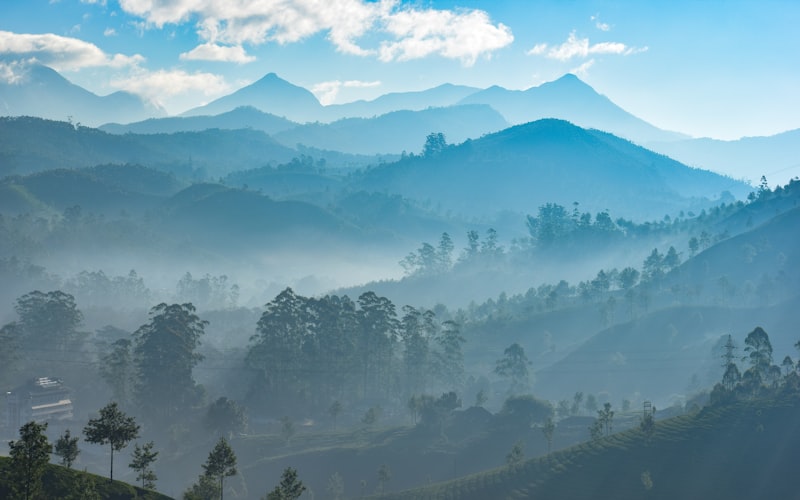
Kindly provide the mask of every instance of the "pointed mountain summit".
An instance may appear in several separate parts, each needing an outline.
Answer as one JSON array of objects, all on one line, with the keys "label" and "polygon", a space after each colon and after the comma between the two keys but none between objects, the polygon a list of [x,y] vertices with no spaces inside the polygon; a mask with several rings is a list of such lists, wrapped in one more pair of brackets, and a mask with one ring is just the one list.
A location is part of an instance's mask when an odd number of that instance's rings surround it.
[{"label": "pointed mountain summit", "polygon": [[322,112],[322,106],[313,94],[304,88],[292,84],[273,73],[269,73],[259,80],[228,95],[217,99],[206,105],[188,110],[182,116],[216,115],[228,112],[240,107],[249,106],[265,112],[297,122],[317,121]]},{"label": "pointed mountain summit", "polygon": [[436,200],[444,209],[470,217],[494,216],[500,210],[531,214],[541,205],[551,201],[568,207],[577,200],[583,209],[595,212],[608,209],[612,214],[646,220],[687,209],[701,209],[725,190],[741,196],[750,186],[706,171],[694,169],[605,132],[583,129],[563,120],[546,119],[515,126],[447,149],[436,155],[410,157],[371,169],[363,175],[359,188],[369,191],[390,191],[412,200]]},{"label": "pointed mountain summit", "polygon": [[609,132],[641,144],[645,144],[652,141],[670,141],[685,138],[682,134],[662,130],[625,111],[573,74],[567,74],[557,80],[521,91],[510,90],[494,86],[466,97],[459,103],[487,104],[495,108],[511,123],[519,124],[546,118],[555,118],[569,121],[584,128],[592,128]]},{"label": "pointed mountain summit", "polygon": [[147,102],[135,94],[120,91],[104,96],[99,96],[81,87],[70,82],[56,71],[48,67],[40,65],[30,65],[12,82],[0,82],[0,115],[11,116],[34,116],[62,121],[68,119],[91,126],[114,121],[135,121],[166,114],[164,110],[158,106]]}]

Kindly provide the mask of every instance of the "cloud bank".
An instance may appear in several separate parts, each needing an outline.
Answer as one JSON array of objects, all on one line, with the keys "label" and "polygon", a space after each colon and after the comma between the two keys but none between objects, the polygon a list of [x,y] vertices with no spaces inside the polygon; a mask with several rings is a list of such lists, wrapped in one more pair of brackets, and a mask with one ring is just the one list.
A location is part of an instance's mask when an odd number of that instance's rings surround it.
[{"label": "cloud bank", "polygon": [[[494,24],[486,12],[478,10],[455,10],[423,9],[403,4],[397,0],[368,1],[364,0],[274,0],[270,1],[224,0],[120,0],[119,5],[126,13],[143,19],[148,27],[160,29],[169,24],[195,23],[198,35],[204,44],[188,53],[197,59],[202,56],[219,57],[220,50],[211,51],[208,47],[226,47],[242,51],[235,63],[246,57],[241,49],[245,45],[259,45],[270,42],[285,44],[300,41],[323,32],[339,52],[360,56],[376,56],[382,61],[404,61],[436,55],[446,58],[459,60],[466,66],[473,65],[479,57],[489,57],[491,53],[513,43],[511,29],[501,23]],[[373,43],[364,45],[360,42],[367,37]]]}]

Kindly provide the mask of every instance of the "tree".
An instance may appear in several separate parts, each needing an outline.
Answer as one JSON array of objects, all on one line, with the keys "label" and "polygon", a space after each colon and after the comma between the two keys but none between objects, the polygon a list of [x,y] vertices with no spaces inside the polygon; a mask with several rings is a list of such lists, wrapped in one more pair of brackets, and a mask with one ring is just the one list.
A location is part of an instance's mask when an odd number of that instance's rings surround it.
[{"label": "tree", "polygon": [[555,429],[555,424],[552,418],[548,418],[548,419],[544,424],[541,429],[544,436],[547,442],[547,453],[549,454],[551,451],[553,437]]},{"label": "tree", "polygon": [[193,368],[203,358],[196,350],[200,343],[200,339],[208,322],[200,319],[195,313],[195,308],[191,303],[181,304],[170,304],[162,303],[150,309],[150,321],[134,332],[137,375],[139,383],[136,389],[138,405],[145,415],[155,420],[159,418],[171,419],[197,400],[197,388],[192,375]]},{"label": "tree", "polygon": [[543,422],[553,417],[554,413],[552,405],[547,401],[540,400],[531,395],[517,395],[508,397],[505,401],[502,408],[498,414],[499,417],[517,428],[524,429],[529,429],[531,425],[537,422]]},{"label": "tree", "polygon": [[328,409],[328,414],[332,417],[333,421],[333,426],[335,430],[336,428],[338,415],[341,414],[343,408],[340,401],[336,400],[331,405]]},{"label": "tree", "polygon": [[344,497],[344,482],[342,476],[338,472],[334,472],[329,478],[326,490],[332,500],[342,500]]},{"label": "tree", "polygon": [[204,475],[209,478],[214,479],[218,486],[220,500],[223,500],[224,492],[224,478],[237,475],[236,462],[236,457],[232,449],[224,437],[220,437],[217,443],[210,453],[206,462],[202,466],[204,470]]},{"label": "tree", "polygon": [[488,401],[488,397],[485,390],[481,388],[476,395],[475,402],[475,407],[483,407],[484,404]]},{"label": "tree", "polygon": [[111,352],[102,357],[99,370],[101,376],[111,388],[114,400],[124,407],[130,403],[131,389],[134,383],[135,377],[135,370],[131,347],[132,343],[130,339],[122,338],[113,342]]},{"label": "tree", "polygon": [[439,370],[441,379],[447,384],[447,389],[454,389],[460,387],[463,381],[464,375],[464,364],[462,347],[466,340],[461,335],[459,326],[456,322],[449,320],[443,323],[443,328],[441,333],[437,338],[440,350],[437,354]]},{"label": "tree", "polygon": [[71,466],[76,459],[80,452],[77,443],[79,439],[78,437],[72,437],[68,428],[59,438],[56,442],[54,448],[54,454],[61,457],[61,464],[67,468],[71,468]]},{"label": "tree", "polygon": [[221,435],[226,435],[230,437],[235,433],[243,432],[246,428],[247,424],[247,420],[244,409],[234,401],[224,397],[220,397],[210,405],[204,419],[205,426],[209,429]]},{"label": "tree", "polygon": [[15,363],[19,360],[19,344],[22,331],[18,323],[13,322],[5,325],[0,329],[0,345],[4,347],[0,351],[0,383],[4,386],[10,386],[14,383],[9,379],[14,372]]},{"label": "tree", "polygon": [[524,445],[522,441],[517,441],[514,445],[510,451],[506,456],[506,463],[509,467],[513,467],[518,465],[523,462],[525,457],[524,452]]},{"label": "tree", "polygon": [[291,467],[287,467],[283,472],[279,485],[266,496],[266,500],[295,500],[299,498],[306,489],[302,482],[298,478],[297,470]]},{"label": "tree", "polygon": [[99,411],[100,417],[96,419],[90,419],[83,431],[87,442],[103,445],[109,443],[111,452],[110,461],[110,480],[113,481],[113,463],[114,451],[120,451],[131,441],[139,436],[139,426],[135,422],[134,418],[128,416],[120,410],[116,402],[111,402]]},{"label": "tree", "polygon": [[380,492],[382,495],[385,491],[385,486],[387,482],[391,479],[391,472],[389,466],[383,463],[379,468],[377,474],[377,479],[379,487]]},{"label": "tree", "polygon": [[138,473],[136,479],[141,480],[143,489],[154,489],[157,477],[151,466],[155,461],[159,453],[152,450],[155,442],[151,441],[141,447],[136,443],[133,454],[132,461],[128,466]]},{"label": "tree", "polygon": [[219,486],[215,479],[204,474],[201,474],[197,482],[192,485],[184,492],[183,497],[184,500],[217,500],[221,495]]},{"label": "tree", "polygon": [[425,157],[434,157],[444,151],[447,146],[445,135],[440,132],[436,133],[431,133],[427,135],[422,154]]},{"label": "tree", "polygon": [[760,327],[756,327],[753,331],[748,334],[744,342],[746,346],[744,350],[749,354],[744,358],[749,360],[751,368],[762,380],[765,378],[773,360],[772,356],[773,350],[767,333]]},{"label": "tree", "polygon": [[604,405],[602,410],[598,410],[598,421],[600,422],[605,435],[609,436],[613,430],[613,421],[614,411],[611,410],[611,404],[607,402]]},{"label": "tree", "polygon": [[41,479],[47,465],[52,448],[45,434],[47,423],[39,424],[35,422],[28,422],[19,429],[19,440],[9,442],[10,474],[12,481],[12,488],[18,497],[27,500],[38,497],[41,489]]},{"label": "tree", "polygon": [[531,364],[526,355],[522,346],[516,342],[504,350],[504,357],[496,362],[495,373],[509,380],[510,382],[509,393],[514,394],[525,392],[529,386],[530,380],[528,368]]},{"label": "tree", "polygon": [[580,413],[580,409],[583,401],[584,395],[582,391],[577,391],[573,397],[573,402],[570,409],[570,415],[576,415]]},{"label": "tree", "polygon": [[53,362],[75,361],[77,352],[82,352],[79,345],[83,339],[83,334],[77,330],[84,317],[77,307],[73,296],[61,291],[42,292],[34,291],[18,298],[15,309],[19,317],[18,325],[20,328],[19,347],[27,351],[40,352],[43,348],[48,350],[47,361],[27,362],[34,369],[52,369]]},{"label": "tree", "polygon": [[293,437],[296,432],[296,429],[294,423],[288,416],[285,416],[280,419],[281,425],[281,434],[284,440],[284,443],[288,446],[292,437]]}]

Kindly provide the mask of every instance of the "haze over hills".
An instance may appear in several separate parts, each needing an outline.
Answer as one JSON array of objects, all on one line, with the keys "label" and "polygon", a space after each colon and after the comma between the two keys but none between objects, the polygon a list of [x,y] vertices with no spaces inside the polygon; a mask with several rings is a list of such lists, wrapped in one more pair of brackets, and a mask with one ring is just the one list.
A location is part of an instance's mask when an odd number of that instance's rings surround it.
[{"label": "haze over hills", "polygon": [[226,112],[211,116],[205,115],[186,117],[174,117],[154,118],[126,124],[112,123],[106,123],[98,128],[108,133],[119,134],[131,133],[142,134],[173,133],[191,131],[197,132],[213,128],[233,130],[248,128],[262,131],[269,135],[296,127],[298,124],[289,120],[259,110],[252,106],[242,106]]},{"label": "haze over hills", "polygon": [[134,121],[156,116],[163,116],[167,113],[162,108],[131,93],[120,91],[104,96],[99,96],[71,83],[54,70],[43,65],[29,65],[20,79],[12,82],[0,81],[0,116],[34,116],[63,121],[70,119],[88,126],[97,126],[104,123],[118,121]]},{"label": "haze over hills", "polygon": [[608,210],[642,218],[660,217],[690,203],[692,198],[716,199],[726,190],[740,197],[750,189],[745,184],[707,171],[693,169],[604,132],[583,129],[562,120],[542,120],[517,126],[445,149],[435,156],[410,158],[368,170],[358,185],[363,189],[380,191],[392,188],[394,192],[419,201],[429,200],[442,205],[442,209],[470,216],[481,216],[501,209],[529,213],[544,202],[555,202],[569,207],[577,200],[583,209],[594,211]]},{"label": "haze over hills", "polygon": [[430,108],[420,111],[395,111],[373,118],[351,118],[339,120],[329,124],[316,123],[303,125],[276,133],[274,139],[290,147],[300,144],[320,149],[341,151],[347,153],[372,155],[386,153],[418,152],[422,149],[427,133],[442,132],[450,143],[458,143],[506,128],[508,124],[498,112],[486,105],[460,105],[440,108]]},{"label": "haze over hills", "polygon": [[325,107],[326,115],[328,120],[333,120],[350,117],[356,117],[367,118],[380,115],[399,110],[422,110],[433,107],[443,107],[455,105],[464,98],[480,90],[478,88],[460,85],[444,84],[427,90],[389,93],[370,101],[360,100],[348,103],[329,105]]},{"label": "haze over hills", "polygon": [[746,137],[732,141],[724,141],[706,138],[688,139],[676,141],[657,141],[648,143],[647,147],[690,165],[719,172],[737,179],[743,179],[756,185],[763,174],[773,186],[777,177],[779,183],[783,183],[785,178],[796,178],[800,173],[800,128],[767,137]]}]

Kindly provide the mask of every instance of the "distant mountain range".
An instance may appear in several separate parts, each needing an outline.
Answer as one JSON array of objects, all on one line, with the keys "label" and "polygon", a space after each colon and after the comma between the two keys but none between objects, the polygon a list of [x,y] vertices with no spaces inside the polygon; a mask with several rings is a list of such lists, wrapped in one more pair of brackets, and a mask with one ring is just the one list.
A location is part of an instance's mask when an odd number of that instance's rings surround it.
[{"label": "distant mountain range", "polygon": [[740,198],[751,189],[746,184],[703,170],[693,169],[607,133],[580,128],[565,121],[550,119],[517,126],[448,148],[432,157],[412,157],[368,170],[356,183],[359,189],[382,192],[387,190],[421,202],[427,200],[440,204],[442,209],[468,216],[483,216],[503,210],[532,213],[545,202],[555,202],[568,207],[579,201],[582,210],[599,211],[607,209],[613,213],[647,219],[684,209],[695,199],[716,199],[726,190]]},{"label": "distant mountain range", "polygon": [[716,171],[738,179],[744,179],[756,185],[763,174],[773,186],[775,179],[785,179],[800,176],[800,128],[767,137],[747,137],[733,141],[725,141],[703,138],[665,142],[659,141],[648,143],[647,147],[676,159],[686,164]]},{"label": "distant mountain range", "polygon": [[[357,153],[395,153],[418,150],[421,140],[417,135],[443,131],[451,143],[497,131],[509,124],[521,124],[545,118],[563,119],[582,127],[606,131],[675,158],[689,165],[712,170],[739,179],[757,182],[761,175],[773,176],[781,182],[800,173],[800,131],[792,131],[769,137],[744,138],[737,141],[720,141],[709,139],[692,139],[679,133],[662,130],[627,112],[572,74],[527,90],[511,90],[496,86],[485,89],[449,84],[419,91],[389,93],[373,100],[323,106],[311,92],[270,73],[257,81],[206,105],[188,110],[178,117],[167,117],[164,110],[130,93],[122,92],[99,96],[71,83],[49,67],[31,65],[22,81],[0,84],[0,116],[33,116],[97,126],[103,124],[102,130],[117,134],[130,132],[146,134],[200,131],[211,128],[227,129],[250,128],[272,135],[282,133],[281,142],[292,147],[298,145]],[[490,106],[498,115],[477,115],[464,105]],[[400,127],[425,126],[428,130],[405,131]],[[457,108],[461,110],[435,111],[430,108]],[[369,143],[358,140],[366,135],[372,134]],[[398,111],[427,113],[394,115]]]},{"label": "distant mountain range", "polygon": [[99,96],[71,83],[57,72],[49,67],[38,65],[32,65],[26,68],[25,73],[19,81],[12,83],[0,81],[0,116],[33,116],[63,121],[70,120],[91,126],[96,126],[107,122],[134,121],[167,115],[164,109],[145,100],[134,94],[120,91],[104,96]]}]

